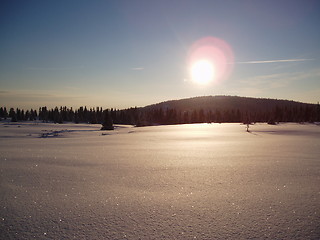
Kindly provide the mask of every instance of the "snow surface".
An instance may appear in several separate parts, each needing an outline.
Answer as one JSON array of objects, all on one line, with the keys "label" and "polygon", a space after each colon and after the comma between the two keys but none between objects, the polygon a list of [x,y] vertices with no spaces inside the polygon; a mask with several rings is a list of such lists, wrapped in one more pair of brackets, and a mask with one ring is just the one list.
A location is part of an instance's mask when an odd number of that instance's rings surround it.
[{"label": "snow surface", "polygon": [[250,126],[251,133],[246,132],[245,125],[235,124],[204,124],[144,127],[118,126],[115,131],[98,131],[102,125],[30,123],[0,123],[0,239],[320,239],[320,126],[308,124],[283,124],[275,126],[260,124]]}]

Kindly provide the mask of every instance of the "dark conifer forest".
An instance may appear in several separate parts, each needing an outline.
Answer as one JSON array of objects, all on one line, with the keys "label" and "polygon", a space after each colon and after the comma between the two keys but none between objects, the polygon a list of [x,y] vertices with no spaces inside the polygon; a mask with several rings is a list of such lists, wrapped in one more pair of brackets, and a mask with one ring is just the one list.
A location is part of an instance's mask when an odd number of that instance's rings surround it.
[{"label": "dark conifer forest", "polygon": [[67,122],[79,123],[104,124],[111,121],[115,124],[128,124],[138,126],[163,125],[194,123],[250,123],[263,122],[271,124],[275,124],[281,122],[320,122],[320,108],[319,104],[309,104],[285,100],[239,97],[235,96],[205,96],[178,100],[168,101],[144,107],[137,107],[125,109],[103,109],[100,107],[93,108],[81,107],[77,109],[62,107],[57,107],[49,109],[45,106],[38,109],[38,111],[32,109],[28,110],[0,107],[0,116],[1,120],[8,119],[13,122],[22,121],[30,121],[39,120],[45,122],[52,122],[61,124]]}]

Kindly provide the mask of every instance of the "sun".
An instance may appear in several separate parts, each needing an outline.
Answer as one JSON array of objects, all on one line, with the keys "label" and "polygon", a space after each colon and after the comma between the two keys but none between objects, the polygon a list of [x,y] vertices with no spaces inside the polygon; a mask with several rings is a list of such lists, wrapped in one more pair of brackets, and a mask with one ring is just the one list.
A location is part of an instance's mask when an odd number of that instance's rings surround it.
[{"label": "sun", "polygon": [[191,70],[191,76],[193,81],[199,84],[205,85],[212,81],[214,79],[215,71],[213,63],[207,60],[198,60],[192,65]]}]

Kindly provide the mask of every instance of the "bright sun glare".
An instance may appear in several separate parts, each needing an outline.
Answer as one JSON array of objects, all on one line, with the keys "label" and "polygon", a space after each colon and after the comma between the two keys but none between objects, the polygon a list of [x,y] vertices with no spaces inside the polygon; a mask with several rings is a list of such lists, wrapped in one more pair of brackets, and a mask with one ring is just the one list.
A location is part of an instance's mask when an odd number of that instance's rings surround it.
[{"label": "bright sun glare", "polygon": [[191,68],[191,72],[192,80],[197,83],[200,84],[206,84],[212,81],[214,77],[215,73],[215,70],[213,65],[210,61],[206,60],[199,60],[194,63]]}]

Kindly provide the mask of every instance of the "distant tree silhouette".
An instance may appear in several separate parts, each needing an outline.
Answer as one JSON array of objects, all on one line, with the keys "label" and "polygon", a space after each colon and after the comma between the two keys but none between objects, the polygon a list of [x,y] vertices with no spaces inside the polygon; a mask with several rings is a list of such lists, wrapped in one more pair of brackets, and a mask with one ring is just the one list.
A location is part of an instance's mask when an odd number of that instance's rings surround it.
[{"label": "distant tree silhouette", "polygon": [[48,122],[49,120],[49,110],[48,112],[47,107],[41,107],[43,108],[39,108],[39,120],[42,120],[44,122]]},{"label": "distant tree silhouette", "polygon": [[194,109],[191,114],[191,117],[190,122],[193,123],[198,123],[198,114],[196,109]]},{"label": "distant tree silhouette", "polygon": [[112,119],[108,110],[104,110],[103,113],[103,120],[101,130],[114,130],[113,123]]},{"label": "distant tree silhouette", "polygon": [[[242,121],[244,125],[245,123],[247,126],[252,122],[251,119],[251,118],[250,114],[247,110],[243,116],[243,117]],[[246,128],[249,129],[249,127]]]},{"label": "distant tree silhouette", "polygon": [[14,108],[10,108],[9,113],[9,117],[11,118],[11,122],[17,122],[17,116],[15,111]]},{"label": "distant tree silhouette", "polygon": [[73,116],[73,122],[77,124],[79,123],[79,120],[78,111],[76,110]]},{"label": "distant tree silhouette", "polygon": [[198,118],[198,122],[202,123],[206,122],[206,115],[203,109],[201,108],[199,111]]},{"label": "distant tree silhouette", "polygon": [[8,115],[6,107],[1,107],[0,110],[0,118],[2,118],[7,119]]},{"label": "distant tree silhouette", "polygon": [[316,109],[316,121],[315,119],[316,122],[320,122],[320,106],[318,101]]},{"label": "distant tree silhouette", "polygon": [[17,121],[23,121],[24,119],[24,111],[18,108],[16,110],[16,115]]},{"label": "distant tree silhouette", "polygon": [[95,111],[92,109],[90,109],[89,113],[90,119],[90,123],[93,124],[97,124],[98,123],[97,119],[97,115]]},{"label": "distant tree silhouette", "polygon": [[56,123],[62,124],[63,122],[62,114],[61,113],[61,108],[59,112],[58,106],[57,108],[56,106],[52,113],[53,115],[53,122]]},{"label": "distant tree silhouette", "polygon": [[214,120],[214,115],[210,109],[207,114],[207,120],[206,118],[207,123],[212,123]]},{"label": "distant tree silhouette", "polygon": [[213,122],[220,123],[222,122],[222,118],[221,113],[219,110],[216,110],[215,115],[215,121]]}]

